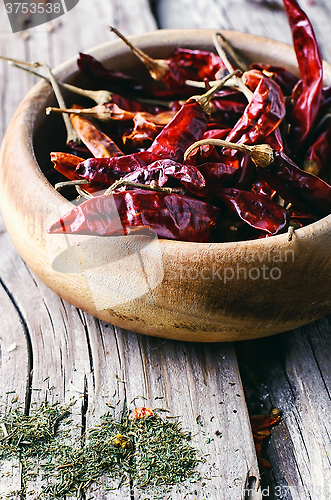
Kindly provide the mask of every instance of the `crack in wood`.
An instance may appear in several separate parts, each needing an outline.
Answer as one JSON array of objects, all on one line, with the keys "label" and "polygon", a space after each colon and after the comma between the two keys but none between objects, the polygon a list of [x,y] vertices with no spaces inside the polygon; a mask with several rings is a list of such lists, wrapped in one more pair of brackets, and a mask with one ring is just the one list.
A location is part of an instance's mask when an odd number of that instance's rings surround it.
[{"label": "crack in wood", "polygon": [[7,295],[9,299],[16,311],[20,322],[23,328],[23,330],[27,344],[28,354],[28,366],[29,372],[28,376],[26,389],[24,410],[25,414],[29,413],[31,402],[31,390],[33,378],[33,352],[31,338],[29,330],[28,325],[20,308],[13,295],[0,277],[0,284]]}]

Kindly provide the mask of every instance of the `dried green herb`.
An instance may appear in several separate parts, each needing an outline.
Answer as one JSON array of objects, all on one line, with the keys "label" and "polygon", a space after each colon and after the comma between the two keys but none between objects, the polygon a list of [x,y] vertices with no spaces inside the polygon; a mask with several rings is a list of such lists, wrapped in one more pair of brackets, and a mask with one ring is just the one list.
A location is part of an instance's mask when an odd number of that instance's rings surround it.
[{"label": "dried green herb", "polygon": [[178,421],[164,420],[155,413],[143,418],[129,418],[129,413],[120,420],[114,420],[108,412],[102,416],[100,424],[89,430],[77,440],[72,437],[72,426],[70,406],[61,406],[58,402],[52,405],[44,403],[26,416],[19,405],[7,408],[0,421],[0,461],[18,458],[22,465],[22,489],[12,494],[24,499],[28,482],[42,477],[42,490],[40,498],[47,499],[61,499],[68,495],[82,497],[93,482],[103,478],[106,489],[116,489],[126,482],[138,488],[151,488],[168,487],[182,483],[188,479],[198,480],[199,476],[195,468],[200,461],[197,450],[189,445],[190,434],[183,432]]}]

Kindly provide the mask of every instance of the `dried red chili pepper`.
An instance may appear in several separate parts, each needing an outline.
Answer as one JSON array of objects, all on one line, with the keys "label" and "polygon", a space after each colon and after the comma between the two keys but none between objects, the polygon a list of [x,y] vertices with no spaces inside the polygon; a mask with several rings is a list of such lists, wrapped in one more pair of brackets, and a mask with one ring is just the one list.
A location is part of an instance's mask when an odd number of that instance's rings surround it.
[{"label": "dried red chili pepper", "polygon": [[[78,164],[85,160],[81,158],[71,154],[60,152],[51,152],[50,156],[56,170],[66,177],[71,181],[82,180],[75,171]],[[98,184],[92,184],[90,185],[84,185],[84,190],[90,193],[94,193],[102,190],[103,189],[102,185]]]},{"label": "dried red chili pepper", "polygon": [[137,79],[126,74],[106,68],[102,63],[91,56],[86,54],[80,53],[77,62],[80,71],[86,76],[100,83],[100,79],[105,86],[107,84],[116,94],[127,93],[130,98],[144,97],[150,99],[151,97],[158,98],[175,99],[179,98],[181,99],[189,97],[192,93],[192,87],[187,86],[185,91],[183,94],[182,89],[171,89],[165,86],[161,87],[144,83]]},{"label": "dried red chili pepper", "polygon": [[93,57],[87,54],[79,53],[79,56],[77,60],[77,64],[82,74],[94,80],[108,82],[117,86],[116,90],[120,89],[125,92],[132,92],[139,95],[143,92],[144,86],[139,80],[126,74],[106,68],[102,63]]},{"label": "dried red chili pepper", "polygon": [[143,151],[116,158],[91,158],[84,161],[76,167],[76,173],[79,179],[85,179],[91,182],[101,184],[105,186],[109,186],[114,182],[129,173],[139,168],[144,167],[157,160],[168,158],[167,154],[161,155],[162,154],[157,155],[149,152],[150,151]]},{"label": "dried red chili pepper", "polygon": [[75,180],[79,179],[79,178],[75,171],[76,167],[82,162],[85,161],[84,159],[72,154],[60,152],[50,152],[51,160],[54,164],[54,168],[66,177],[71,180]]},{"label": "dried red chili pepper", "polygon": [[212,139],[205,141],[199,141],[195,144],[190,145],[184,156],[188,156],[192,150],[208,142],[227,148],[238,150],[247,153],[252,159],[256,165],[258,171],[267,182],[283,199],[292,203],[296,208],[310,212],[314,215],[326,216],[331,213],[331,186],[320,178],[301,169],[282,151],[274,151],[268,144],[251,146],[232,143],[218,139]]},{"label": "dried red chili pepper", "polygon": [[226,188],[219,191],[218,195],[228,207],[235,211],[240,218],[242,220],[251,226],[270,234],[275,235],[287,229],[289,222],[289,212],[279,205],[265,196],[252,192],[230,188]]},{"label": "dried red chili pepper", "polygon": [[133,119],[134,124],[134,128],[127,131],[122,135],[123,144],[128,145],[133,148],[145,148],[152,143],[157,135],[162,131],[163,125],[158,125],[154,123],[143,113],[136,113]]},{"label": "dried red chili pepper", "polygon": [[[206,182],[204,177],[200,171],[195,166],[181,164],[169,159],[165,159],[161,160],[158,160],[150,164],[144,168],[137,169],[126,175],[123,179],[142,184],[151,184],[152,181],[156,181],[158,186],[162,186],[169,185],[169,179],[177,180],[185,186],[190,191],[199,194],[206,186]],[[173,182],[170,186],[173,187]]]},{"label": "dried red chili pepper", "polygon": [[323,72],[322,59],[319,48],[313,28],[306,14],[301,8],[296,0],[283,0],[291,29],[293,38],[293,42],[302,81],[302,90],[301,94],[295,103],[291,113],[290,121],[291,125],[290,132],[289,143],[292,153],[297,153],[299,149],[305,141],[309,133],[318,113],[321,101],[323,80]]},{"label": "dried red chili pepper", "polygon": [[251,63],[251,69],[255,69],[259,70],[276,81],[276,82],[280,87],[285,97],[286,96],[290,96],[294,87],[298,81],[298,77],[296,76],[285,68],[280,66],[271,65],[263,63]]},{"label": "dried red chili pepper", "polygon": [[330,163],[331,157],[331,125],[329,125],[326,130],[322,132],[316,140],[310,147],[305,157],[303,164],[303,168],[304,170],[313,174],[318,175],[326,165]]},{"label": "dried red chili pepper", "polygon": [[197,140],[197,137],[201,138],[206,129],[208,122],[208,116],[200,105],[195,101],[187,101],[176,115],[154,140],[148,151],[154,154],[167,154],[169,158],[182,162],[184,153],[188,146]]},{"label": "dried red chili pepper", "polygon": [[271,436],[270,429],[275,426],[278,425],[281,419],[281,412],[278,408],[274,408],[269,415],[250,415],[250,419],[255,447],[256,453],[261,465],[265,468],[269,468],[271,467],[268,461],[260,457],[262,445],[263,441]]},{"label": "dried red chili pepper", "polygon": [[111,138],[102,132],[97,125],[95,125],[92,121],[85,117],[74,114],[70,114],[70,120],[74,128],[81,140],[88,148],[95,157],[103,158],[112,157],[119,157],[124,155],[124,154]]},{"label": "dried red chili pepper", "polygon": [[236,142],[248,144],[255,144],[263,140],[277,128],[283,119],[286,113],[284,96],[278,84],[271,79],[265,76],[260,72],[256,70],[251,70],[245,73],[246,84],[254,91],[253,97],[251,101],[246,107],[242,116],[225,139],[231,142]]},{"label": "dried red chili pepper", "polygon": [[186,81],[192,79],[201,81],[206,78],[209,80],[215,80],[216,76],[220,69],[224,68],[224,64],[221,58],[213,53],[206,51],[178,48],[170,55],[168,59],[154,59],[135,46],[115,28],[109,27],[110,31],[114,32],[131,50],[145,65],[153,79],[163,82],[171,91],[178,90],[189,95],[192,93],[192,88],[186,84]]},{"label": "dried red chili pepper", "polygon": [[220,209],[202,201],[175,193],[167,194],[154,191],[149,191],[138,189],[129,191],[118,191],[111,194],[94,197],[75,207],[51,226],[47,232],[51,234],[64,233],[103,236],[113,236],[126,234],[130,228],[147,226],[161,238],[165,238],[195,242],[207,242],[210,228],[215,226]]}]

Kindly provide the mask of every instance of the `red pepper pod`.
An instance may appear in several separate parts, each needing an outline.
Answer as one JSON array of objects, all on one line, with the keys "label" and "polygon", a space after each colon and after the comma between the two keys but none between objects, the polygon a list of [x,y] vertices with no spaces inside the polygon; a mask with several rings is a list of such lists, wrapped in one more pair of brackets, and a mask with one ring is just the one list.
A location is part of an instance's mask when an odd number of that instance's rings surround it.
[{"label": "red pepper pod", "polygon": [[[220,190],[229,184],[235,175],[238,171],[238,169],[231,165],[217,162],[210,162],[202,164],[198,167],[205,180],[206,189],[201,189],[198,191],[191,191],[200,196],[206,196],[211,194],[217,196]],[[188,186],[186,187],[191,190]]]},{"label": "red pepper pod", "polygon": [[154,154],[167,154],[169,158],[179,162],[183,162],[184,153],[189,146],[201,138],[207,127],[209,119],[200,105],[195,101],[187,101],[176,114],[172,120],[168,123],[154,140],[152,144],[147,151]]},{"label": "red pepper pod", "polygon": [[305,171],[318,175],[325,166],[330,163],[331,157],[331,125],[329,125],[327,129],[321,133],[314,143],[310,147],[306,154],[304,161],[303,167]]},{"label": "red pepper pod", "polygon": [[237,213],[240,218],[249,225],[272,235],[275,235],[283,231],[288,227],[289,221],[289,212],[276,203],[265,196],[253,192],[249,192],[232,188],[225,188],[220,191],[218,196],[222,199],[227,206]]},{"label": "red pepper pod", "polygon": [[153,162],[159,159],[168,157],[165,155],[157,155],[147,151],[143,151],[120,157],[104,158],[90,158],[79,164],[76,168],[76,173],[79,178],[108,186],[122,177],[138,168],[144,167]]},{"label": "red pepper pod", "polygon": [[301,94],[294,105],[291,115],[291,121],[290,140],[291,150],[295,153],[297,152],[306,139],[318,113],[322,97],[323,75],[323,71],[322,58],[313,28],[306,14],[301,8],[296,0],[283,0],[291,29],[293,38],[293,43],[296,54],[302,82],[302,90]]},{"label": "red pepper pod", "polygon": [[250,70],[244,74],[249,87],[255,88],[252,100],[246,107],[242,116],[225,139],[230,142],[236,142],[244,144],[255,144],[262,141],[277,128],[285,116],[286,113],[284,96],[278,84],[270,78],[266,77],[259,70]]},{"label": "red pepper pod", "polygon": [[160,238],[164,238],[194,242],[207,242],[210,228],[215,226],[220,209],[201,201],[174,193],[168,194],[137,189],[130,191],[119,191],[112,194],[95,197],[88,200],[80,205],[75,207],[51,226],[47,232],[51,234],[59,234],[64,233],[101,236],[113,236],[126,234],[128,229],[144,226],[149,226]]},{"label": "red pepper pod", "polygon": [[81,72],[86,76],[92,79],[101,80],[109,82],[117,85],[120,89],[128,91],[141,92],[143,89],[143,85],[140,81],[135,78],[125,74],[107,68],[99,61],[90,55],[89,54],[79,53],[79,56],[77,60],[77,64]]},{"label": "red pepper pod", "polygon": [[273,151],[273,161],[267,166],[262,167],[257,164],[257,169],[270,186],[283,198],[287,201],[291,202],[296,208],[316,214],[321,216],[325,216],[331,213],[331,186],[327,183],[318,177],[297,167],[293,161],[282,151]]},{"label": "red pepper pod", "polygon": [[208,51],[197,50],[182,48],[177,48],[170,56],[168,60],[169,69],[178,84],[183,85],[185,84],[186,80],[197,80],[202,81],[206,78],[209,80],[216,80],[216,75],[220,69],[224,68],[224,64],[220,56]]},{"label": "red pepper pod", "polygon": [[178,180],[189,190],[195,192],[195,190],[200,190],[206,187],[206,182],[201,172],[194,166],[181,164],[169,159],[165,159],[161,160],[158,160],[150,164],[146,167],[134,170],[134,171],[126,175],[123,179],[138,183],[146,184],[150,184],[153,180],[157,181],[158,185],[162,187],[167,184],[169,177]]},{"label": "red pepper pod", "polygon": [[290,96],[294,87],[298,83],[298,78],[292,73],[285,68],[280,66],[271,65],[263,63],[252,63],[251,66],[252,69],[257,69],[263,72],[269,76],[276,81],[282,90],[285,96]]},{"label": "red pepper pod", "polygon": [[[76,174],[76,168],[80,163],[85,161],[84,159],[71,154],[60,152],[51,152],[50,156],[56,170],[66,177],[70,180],[78,180],[82,179]],[[85,190],[90,193],[96,192],[101,190],[103,187],[97,184],[91,185],[83,185]]]},{"label": "red pepper pod", "polygon": [[79,178],[75,171],[77,166],[81,163],[85,161],[84,159],[72,154],[60,152],[51,152],[50,154],[51,160],[54,164],[54,168],[66,177],[71,180],[75,180],[79,179]]}]

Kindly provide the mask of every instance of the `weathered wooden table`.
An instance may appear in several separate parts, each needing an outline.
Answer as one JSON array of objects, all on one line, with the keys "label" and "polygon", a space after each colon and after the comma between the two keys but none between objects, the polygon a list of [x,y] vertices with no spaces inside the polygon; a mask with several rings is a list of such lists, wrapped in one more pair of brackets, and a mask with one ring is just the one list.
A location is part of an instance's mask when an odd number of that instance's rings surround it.
[{"label": "weathered wooden table", "polygon": [[[30,272],[14,248],[4,226],[0,220],[0,401],[7,402],[16,395],[28,411],[33,403],[45,400],[67,402],[74,396],[82,402],[75,406],[75,418],[88,428],[96,424],[106,409],[106,402],[112,402],[115,416],[120,416],[125,409],[144,405],[152,407],[161,406],[173,415],[179,415],[184,427],[192,431],[193,443],[208,457],[201,474],[207,479],[186,487],[181,492],[165,493],[163,498],[180,499],[301,499],[331,499],[331,420],[330,416],[331,366],[330,358],[331,336],[330,316],[305,327],[266,339],[236,344],[192,344],[142,336],[101,322],[63,301]],[[265,36],[290,43],[291,36],[281,0],[153,0],[80,0],[76,7],[59,19],[26,31],[12,34],[4,7],[4,2],[0,2],[0,54],[18,59],[45,60],[53,67],[77,53],[108,40],[113,36],[105,28],[106,24],[115,26],[127,36],[162,28],[198,28],[233,29]],[[0,135],[2,139],[14,110],[35,80],[2,62],[0,66]],[[281,423],[272,430],[272,435],[263,453],[273,466],[271,470],[259,468],[254,448],[248,413],[268,413],[275,406],[283,411]],[[331,61],[330,4],[327,0],[300,0],[313,23],[325,58]],[[92,485],[85,498],[132,499],[150,498],[144,491],[129,487],[106,493],[101,485]],[[7,464],[0,472],[0,499],[20,484],[20,471]],[[26,498],[36,498],[41,488],[41,481],[28,485]]]}]

